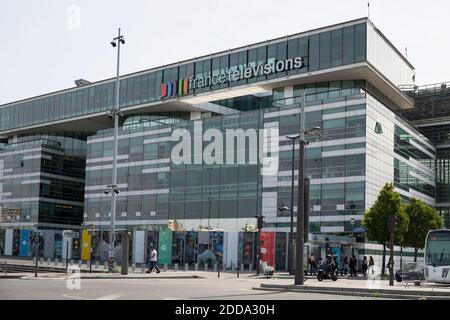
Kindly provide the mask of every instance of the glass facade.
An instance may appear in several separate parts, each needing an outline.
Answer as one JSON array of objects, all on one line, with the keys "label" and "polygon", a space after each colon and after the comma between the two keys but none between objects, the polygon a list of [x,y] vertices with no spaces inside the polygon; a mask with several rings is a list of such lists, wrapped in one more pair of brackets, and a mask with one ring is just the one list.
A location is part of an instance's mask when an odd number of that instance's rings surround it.
[{"label": "glass facade", "polygon": [[[178,121],[171,124],[157,123],[153,126],[123,126],[119,136],[118,184],[122,186],[117,202],[117,224],[165,225],[169,221],[177,226],[177,230],[215,230],[239,231],[248,224],[254,224],[254,216],[262,211],[262,199],[267,189],[274,191],[273,187],[265,188],[259,164],[213,165],[200,164],[176,165],[171,161],[171,150],[176,143],[171,141],[172,131],[185,127],[194,137],[194,121]],[[294,95],[305,89],[308,93],[306,114],[308,126],[322,126],[327,139],[337,142],[334,146],[312,146],[307,149],[306,169],[309,179],[327,179],[351,177],[363,177],[365,173],[364,138],[366,129],[364,95],[360,88],[364,81],[345,81],[294,87]],[[87,224],[109,220],[110,198],[102,193],[104,186],[111,183],[112,130],[103,130],[88,139],[85,212]],[[297,98],[277,100],[274,93],[274,107],[255,110],[229,116],[214,116],[201,121],[202,130],[217,129],[223,133],[230,129],[260,129],[275,121],[279,123],[280,137],[297,133],[301,117]],[[350,183],[311,186],[311,207],[321,206],[321,210],[311,214],[319,216],[335,215],[337,205],[344,205],[345,209],[341,210],[340,215],[362,215],[364,208],[364,182]],[[275,188],[278,195],[277,204],[287,203],[290,196],[290,184],[283,185],[290,181],[291,152],[286,141],[280,141],[279,186]],[[337,143],[343,139],[361,139],[359,143],[343,144]],[[250,153],[258,151],[245,149],[247,160]],[[320,224],[313,225],[311,229],[320,229]],[[321,110],[314,111],[319,105]],[[284,216],[276,211],[275,215]],[[326,106],[336,104],[333,108]],[[209,144],[204,142],[203,148]],[[354,154],[346,155],[349,151]]]},{"label": "glass facade", "polygon": [[75,139],[69,137],[64,140],[72,142],[70,151],[66,153],[60,141],[50,140],[47,136],[36,136],[25,138],[20,138],[21,142],[12,142],[3,147],[0,151],[0,203],[1,223],[12,226],[29,225],[49,226],[64,225],[68,226],[75,225],[81,225],[83,217],[85,158],[79,154],[73,154],[82,152],[84,142],[79,140],[74,144]]},{"label": "glass facade", "polygon": [[[242,70],[249,66],[254,66],[260,63],[273,63],[277,61],[298,57],[304,57],[305,67],[300,69],[278,72],[268,75],[261,75],[248,79],[244,79],[190,90],[188,94],[212,91],[258,81],[283,77],[289,75],[366,61],[366,45],[367,24],[363,23],[332,31],[324,32],[305,37],[294,37],[271,44],[209,58],[196,62],[186,63],[176,66],[122,78],[120,84],[120,108],[155,102],[161,100],[160,88],[162,83],[172,82],[176,83],[181,79],[186,79],[192,76],[198,79],[230,70]],[[5,105],[0,107],[0,132],[18,128],[102,112],[112,109],[114,103],[115,91],[114,81],[110,81],[73,89],[63,92]]]}]

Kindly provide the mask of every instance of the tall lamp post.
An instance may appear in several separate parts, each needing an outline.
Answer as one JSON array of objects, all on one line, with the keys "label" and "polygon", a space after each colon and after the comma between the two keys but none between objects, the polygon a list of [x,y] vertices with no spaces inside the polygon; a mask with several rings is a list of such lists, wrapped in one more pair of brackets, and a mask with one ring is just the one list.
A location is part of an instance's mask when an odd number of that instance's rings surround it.
[{"label": "tall lamp post", "polygon": [[304,204],[305,198],[305,172],[304,168],[305,156],[305,148],[308,143],[305,138],[306,134],[314,135],[321,132],[321,127],[315,127],[310,130],[305,130],[305,111],[306,97],[305,90],[303,90],[301,108],[301,115],[300,136],[299,140],[300,144],[299,168],[298,185],[297,210],[297,225],[296,248],[296,257],[295,280],[295,285],[304,285],[304,230],[305,208]]},{"label": "tall lamp post", "polygon": [[288,248],[288,266],[289,274],[293,274],[293,254],[292,249],[293,237],[294,215],[294,209],[293,211],[294,205],[294,173],[295,165],[294,167],[295,155],[295,142],[300,138],[300,134],[296,136],[287,136],[286,138],[292,141],[292,161],[291,165],[292,169],[291,182],[291,201],[290,214],[291,212],[290,219],[290,230]]},{"label": "tall lamp post", "polygon": [[108,115],[114,122],[114,130],[113,153],[113,161],[112,184],[107,186],[109,188],[103,193],[107,194],[111,194],[111,220],[109,238],[108,267],[109,272],[114,272],[114,253],[115,231],[116,200],[116,196],[120,192],[117,185],[117,164],[118,142],[118,137],[119,117],[123,116],[120,110],[119,100],[120,96],[120,78],[119,74],[120,66],[120,49],[121,45],[125,44],[125,40],[121,33],[121,29],[119,28],[117,37],[113,38],[111,44],[114,48],[117,47],[117,62],[116,85],[116,90],[115,105]]}]

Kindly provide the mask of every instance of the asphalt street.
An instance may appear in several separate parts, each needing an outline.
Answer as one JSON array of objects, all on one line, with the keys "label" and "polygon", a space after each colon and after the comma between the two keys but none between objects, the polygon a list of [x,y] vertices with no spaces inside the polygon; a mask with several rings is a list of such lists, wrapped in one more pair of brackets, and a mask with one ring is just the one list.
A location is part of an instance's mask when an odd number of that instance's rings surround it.
[{"label": "asphalt street", "polygon": [[252,279],[237,279],[224,278],[220,279],[82,279],[80,283],[80,289],[68,289],[66,280],[46,279],[29,280],[19,279],[0,279],[0,300],[32,299],[47,300],[126,300],[130,299],[137,300],[182,300],[186,299],[199,300],[356,300],[369,300],[373,298],[363,298],[351,296],[316,294],[289,292],[270,292],[254,290],[251,288],[259,286],[259,281]]}]

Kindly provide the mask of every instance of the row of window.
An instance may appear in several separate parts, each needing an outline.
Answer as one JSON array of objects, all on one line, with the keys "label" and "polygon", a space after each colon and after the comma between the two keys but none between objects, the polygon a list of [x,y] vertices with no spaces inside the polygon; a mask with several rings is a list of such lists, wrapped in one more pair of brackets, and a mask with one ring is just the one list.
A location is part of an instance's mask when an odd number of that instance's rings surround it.
[{"label": "row of window", "polygon": [[[160,84],[170,81],[176,84],[178,80],[193,77],[200,78],[225,72],[229,70],[243,69],[248,66],[256,66],[262,63],[270,63],[290,58],[303,57],[306,67],[300,69],[280,72],[270,75],[234,81],[228,83],[196,89],[196,93],[218,89],[228,86],[232,86],[284,76],[295,73],[312,71],[360,62],[366,59],[366,23],[317,34],[308,37],[304,37],[221,56],[145,74],[134,76],[121,80],[120,89],[120,106],[124,107],[146,103],[160,100]],[[114,82],[109,82],[78,89],[0,108],[0,131],[69,118],[110,110],[114,106],[115,92]],[[191,90],[190,94],[195,93]]]}]

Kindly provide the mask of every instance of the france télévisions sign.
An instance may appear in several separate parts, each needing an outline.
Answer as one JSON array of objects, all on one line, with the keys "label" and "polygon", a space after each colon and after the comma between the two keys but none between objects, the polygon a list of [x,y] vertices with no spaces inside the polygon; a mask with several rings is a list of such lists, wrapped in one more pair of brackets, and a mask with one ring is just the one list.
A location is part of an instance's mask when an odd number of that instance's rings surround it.
[{"label": "france t\u00e9l\u00e9visions sign", "polygon": [[297,57],[284,60],[273,61],[256,65],[239,66],[239,68],[228,69],[220,73],[209,75],[199,78],[192,77],[184,79],[180,79],[176,82],[168,81],[161,85],[161,98],[164,98],[176,96],[183,96],[188,94],[190,90],[202,88],[214,85],[220,85],[229,82],[242,80],[260,76],[266,76],[275,73],[304,68],[304,59],[301,57]]}]

